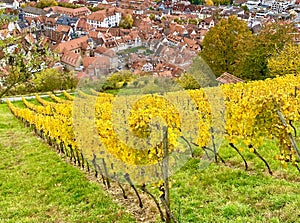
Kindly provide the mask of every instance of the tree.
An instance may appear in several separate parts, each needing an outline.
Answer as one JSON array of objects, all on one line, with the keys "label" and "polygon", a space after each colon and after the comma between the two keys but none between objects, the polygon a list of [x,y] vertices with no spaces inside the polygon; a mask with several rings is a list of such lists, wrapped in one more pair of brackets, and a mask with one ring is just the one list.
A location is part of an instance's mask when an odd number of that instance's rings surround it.
[{"label": "tree", "polygon": [[262,28],[262,29],[257,35],[253,35],[251,42],[247,46],[247,50],[245,54],[242,58],[240,65],[235,75],[241,77],[242,79],[255,80],[262,80],[271,77],[269,73],[268,66],[268,59],[280,52],[286,44],[292,43],[292,37],[290,34],[294,29],[291,24],[286,24],[274,23],[272,24],[268,24]]},{"label": "tree", "polygon": [[41,46],[37,43],[28,43],[24,40],[24,36],[20,35],[22,36],[7,38],[4,40],[0,40],[0,51],[2,52],[0,60],[1,62],[1,67],[6,71],[1,73],[0,74],[0,79],[2,79],[2,86],[0,89],[0,99],[5,95],[12,89],[18,85],[25,83],[29,81],[33,78],[35,73],[40,71],[46,67],[51,62],[55,60],[54,54],[51,52],[47,46]]},{"label": "tree", "polygon": [[214,5],[229,5],[230,4],[230,0],[213,0]]},{"label": "tree", "polygon": [[177,17],[174,19],[174,23],[175,22],[178,24],[182,24],[183,22],[183,20]]},{"label": "tree", "polygon": [[187,89],[197,89],[201,87],[199,84],[191,74],[185,73],[184,74],[180,76],[180,77],[176,79],[176,81],[182,88]]},{"label": "tree", "polygon": [[155,15],[154,14],[150,14],[149,18],[151,19],[149,20],[154,20],[155,19]]},{"label": "tree", "polygon": [[114,89],[114,90],[122,88],[125,85],[123,84],[127,85],[127,83],[133,81],[135,78],[136,80],[136,75],[127,70],[124,70],[114,73],[106,79],[102,87],[102,90],[107,90]]},{"label": "tree", "polygon": [[192,63],[187,70],[187,74],[188,74],[187,80],[190,80],[190,78],[193,78],[198,84],[201,88],[216,86],[217,84],[216,78],[213,72],[206,62],[200,56],[196,56],[193,60]]},{"label": "tree", "polygon": [[5,13],[5,9],[0,9],[0,27],[2,27],[2,26],[11,22],[13,22],[17,21],[17,16],[14,15],[15,11],[12,12],[12,14],[9,14]]},{"label": "tree", "polygon": [[196,24],[198,24],[198,20],[196,19],[188,19],[187,23],[190,24],[198,25]]},{"label": "tree", "polygon": [[[60,2],[59,1],[58,6],[69,8],[75,9],[81,7],[81,6],[67,2]],[[91,9],[93,8],[89,6],[87,7],[92,11]]]},{"label": "tree", "polygon": [[205,5],[210,6],[214,6],[214,2],[211,0],[205,0]]},{"label": "tree", "polygon": [[33,80],[34,85],[37,91],[41,91],[46,92],[46,91],[63,90],[71,89],[75,88],[78,82],[78,81],[74,76],[72,72],[62,72],[55,68],[49,68],[41,71],[36,74],[34,79]]},{"label": "tree", "polygon": [[269,76],[271,77],[275,77],[278,75],[295,74],[300,74],[300,45],[287,44],[278,54],[277,54],[268,59],[268,64],[267,66],[269,70]]},{"label": "tree", "polygon": [[201,0],[189,0],[192,4],[197,5],[199,5],[203,3],[203,1]]},{"label": "tree", "polygon": [[56,6],[59,4],[54,0],[41,0],[37,3],[36,7],[38,8],[42,8],[42,9],[47,7]]},{"label": "tree", "polygon": [[125,29],[129,29],[132,28],[134,20],[133,19],[131,15],[132,14],[127,14],[125,18],[123,17],[119,23],[119,26]]},{"label": "tree", "polygon": [[249,10],[247,6],[246,5],[243,5],[239,7],[244,10],[245,13],[249,13]]},{"label": "tree", "polygon": [[245,47],[251,39],[252,35],[250,30],[245,22],[240,20],[236,16],[231,16],[227,19],[221,19],[219,23],[214,27],[211,28],[206,35],[203,41],[203,48],[200,54],[205,61],[209,65],[216,76],[220,76],[224,72],[228,72],[234,74],[236,73],[236,70],[241,60],[245,53]]}]

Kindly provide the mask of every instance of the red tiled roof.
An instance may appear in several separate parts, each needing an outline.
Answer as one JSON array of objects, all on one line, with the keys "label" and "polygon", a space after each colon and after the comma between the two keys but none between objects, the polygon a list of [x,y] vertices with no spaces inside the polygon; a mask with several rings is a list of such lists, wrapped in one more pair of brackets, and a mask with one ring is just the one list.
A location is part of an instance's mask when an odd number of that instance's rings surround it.
[{"label": "red tiled roof", "polygon": [[85,68],[86,68],[94,62],[97,58],[98,57],[84,57],[82,61],[84,69]]},{"label": "red tiled roof", "polygon": [[78,21],[77,25],[77,29],[82,29],[84,31],[88,31],[92,29],[93,28],[88,22],[87,24],[87,20],[86,18],[82,18]]},{"label": "red tiled roof", "polygon": [[219,82],[223,84],[236,83],[240,82],[244,82],[245,81],[233,75],[226,72],[224,72],[221,76],[216,79]]},{"label": "red tiled roof", "polygon": [[84,36],[82,37],[65,42],[59,43],[55,49],[59,51],[59,53],[63,53],[65,51],[70,51],[81,47],[82,45],[82,43],[87,42],[88,38],[88,36]]},{"label": "red tiled roof", "polygon": [[98,39],[98,36],[99,32],[97,31],[89,31],[88,34],[89,37],[93,39]]},{"label": "red tiled roof", "polygon": [[75,8],[76,9],[69,8],[58,6],[50,6],[52,7],[48,7],[43,10],[48,11],[51,9],[52,9],[54,13],[65,14],[71,16],[78,16],[90,13],[90,11],[87,7],[83,7]]},{"label": "red tiled roof", "polygon": [[70,51],[66,52],[65,52],[62,57],[61,60],[61,62],[65,63],[74,67],[76,66],[79,59],[80,59],[80,55],[72,52]]},{"label": "red tiled roof", "polygon": [[118,12],[120,12],[120,10],[115,7],[110,7],[112,8],[108,8],[105,10],[100,10],[95,12],[91,14],[86,18],[89,20],[98,21],[102,21],[101,22],[107,17],[114,15]]},{"label": "red tiled roof", "polygon": [[58,25],[56,29],[57,32],[61,32],[68,33],[70,31],[71,27],[66,25]]},{"label": "red tiled roof", "polygon": [[94,68],[100,68],[105,69],[109,67],[110,65],[110,61],[109,57],[105,56],[98,56],[96,57],[85,57],[83,58],[83,62],[84,70]]},{"label": "red tiled roof", "polygon": [[108,48],[100,46],[98,46],[95,50],[96,53],[103,54],[110,49],[108,49]]}]

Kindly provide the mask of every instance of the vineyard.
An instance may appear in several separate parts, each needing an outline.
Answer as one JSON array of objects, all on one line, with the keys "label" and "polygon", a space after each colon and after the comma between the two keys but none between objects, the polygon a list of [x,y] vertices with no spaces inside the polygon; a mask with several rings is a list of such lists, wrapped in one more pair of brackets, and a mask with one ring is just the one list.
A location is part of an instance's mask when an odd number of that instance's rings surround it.
[{"label": "vineyard", "polygon": [[[113,182],[119,186],[125,199],[128,194],[123,184],[128,184],[135,193],[140,207],[144,205],[140,196],[141,191],[149,196],[155,203],[160,220],[168,222],[183,222],[196,220],[190,217],[186,219],[178,211],[178,205],[172,196],[172,190],[179,191],[180,186],[172,176],[179,171],[179,176],[185,168],[196,160],[200,167],[205,171],[210,168],[207,163],[213,162],[239,169],[239,162],[244,165],[245,170],[253,170],[252,164],[246,159],[250,156],[244,154],[252,154],[251,163],[256,156],[256,162],[260,162],[270,175],[275,175],[272,166],[275,160],[277,165],[292,171],[300,171],[298,164],[300,157],[300,153],[296,142],[297,134],[297,126],[300,115],[300,96],[298,92],[300,88],[300,76],[289,75],[288,76],[260,81],[193,90],[158,94],[119,96],[97,92],[93,90],[86,92],[79,90],[73,96],[64,91],[64,97],[58,97],[50,93],[48,101],[36,95],[37,103],[33,103],[23,98],[23,108],[8,101],[8,105],[13,114],[20,119],[38,135],[79,166],[95,173],[109,189]],[[277,149],[271,161],[269,154],[275,151],[266,152],[265,145],[266,141],[272,142]],[[222,150],[229,150],[239,155],[237,160],[230,160],[229,153]],[[220,168],[213,163],[212,168]],[[204,206],[210,201],[204,201]]]}]

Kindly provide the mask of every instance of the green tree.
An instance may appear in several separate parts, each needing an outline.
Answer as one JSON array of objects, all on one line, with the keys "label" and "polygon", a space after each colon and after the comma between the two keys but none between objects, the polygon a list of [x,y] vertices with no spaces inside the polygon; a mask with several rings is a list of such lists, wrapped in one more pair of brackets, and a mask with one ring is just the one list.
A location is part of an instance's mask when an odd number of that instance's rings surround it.
[{"label": "green tree", "polygon": [[270,77],[274,77],[278,75],[295,74],[300,74],[300,45],[297,45],[289,44],[285,46],[281,52],[275,55],[268,59],[268,63],[269,75]]},{"label": "green tree", "polygon": [[128,15],[125,16],[127,17],[123,17],[119,23],[119,26],[123,28],[128,29],[132,28],[134,20],[133,19],[131,15],[132,14],[128,14]]},{"label": "green tree", "polygon": [[203,1],[201,0],[189,0],[192,4],[197,5],[199,5],[203,3]]},{"label": "green tree", "polygon": [[239,8],[243,9],[246,13],[249,13],[249,10],[247,6],[245,5],[243,5]]},{"label": "green tree", "polygon": [[42,92],[58,90],[64,90],[71,89],[75,88],[78,82],[78,80],[73,76],[75,75],[71,72],[62,72],[57,69],[53,68],[48,68],[50,69],[45,69],[40,72],[38,72],[33,80],[34,85],[37,91],[42,91]]},{"label": "green tree", "polygon": [[42,8],[42,9],[47,7],[56,6],[59,4],[54,0],[41,0],[37,3],[36,7],[38,8]]},{"label": "green tree", "polygon": [[286,44],[290,44],[292,41],[292,37],[290,34],[294,29],[291,24],[287,24],[273,23],[265,26],[257,35],[253,35],[251,42],[247,46],[247,50],[245,54],[242,58],[239,68],[234,74],[244,79],[253,80],[257,80],[269,78],[271,77],[269,73],[268,66],[268,59],[280,52]]},{"label": "green tree", "polygon": [[249,42],[252,36],[251,32],[245,22],[240,20],[236,16],[231,16],[227,19],[221,19],[219,23],[214,27],[209,30],[205,37],[203,41],[203,48],[200,54],[205,61],[209,65],[216,76],[220,76],[224,72],[228,72],[234,74],[236,73],[236,70],[241,60],[245,53],[245,47]]}]

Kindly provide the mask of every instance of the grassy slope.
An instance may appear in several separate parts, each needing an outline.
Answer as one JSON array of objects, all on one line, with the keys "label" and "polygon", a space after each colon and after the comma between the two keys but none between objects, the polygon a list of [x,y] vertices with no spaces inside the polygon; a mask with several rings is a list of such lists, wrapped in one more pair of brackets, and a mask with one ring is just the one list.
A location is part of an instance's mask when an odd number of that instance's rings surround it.
[{"label": "grassy slope", "polygon": [[17,120],[10,113],[6,105],[0,105],[0,155],[1,159],[0,166],[0,222],[134,222],[134,220],[124,209],[113,203],[111,198],[102,191],[101,187],[94,183],[89,182],[81,171],[64,162],[52,151]]},{"label": "grassy slope", "polygon": [[220,153],[230,167],[220,164],[211,163],[207,168],[203,168],[205,162],[197,158],[191,160],[177,173],[171,179],[172,183],[171,196],[173,206],[172,208],[176,216],[183,222],[300,222],[300,176],[295,167],[289,166],[286,168],[282,168],[279,161],[274,160],[273,156],[279,153],[278,149],[274,143],[270,141],[258,150],[266,158],[272,169],[274,176],[270,176],[261,160],[257,158],[254,154],[244,149],[243,154],[247,159],[249,166],[249,170],[245,171],[241,158],[229,147],[221,147]]}]

